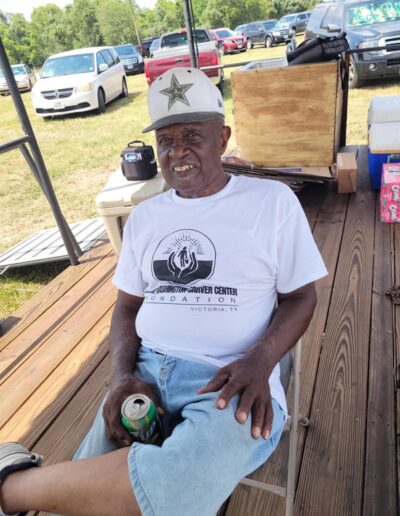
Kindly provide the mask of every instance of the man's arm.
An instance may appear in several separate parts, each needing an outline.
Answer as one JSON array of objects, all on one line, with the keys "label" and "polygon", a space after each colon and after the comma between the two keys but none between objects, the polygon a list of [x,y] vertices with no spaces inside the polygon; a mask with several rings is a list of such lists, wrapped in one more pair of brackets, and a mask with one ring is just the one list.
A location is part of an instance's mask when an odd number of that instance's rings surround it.
[{"label": "man's arm", "polygon": [[317,297],[314,283],[310,283],[290,293],[278,295],[278,307],[270,324],[263,335],[243,357],[220,369],[207,385],[198,391],[199,394],[215,391],[222,389],[217,400],[217,408],[224,409],[234,395],[240,393],[240,399],[236,415],[237,420],[241,423],[245,422],[250,412],[252,413],[252,436],[257,439],[261,434],[265,439],[269,438],[273,418],[271,398],[268,384],[268,380],[274,367],[280,360],[296,343],[303,334],[310,323],[316,304]]},{"label": "man's arm", "polygon": [[141,344],[136,331],[136,317],[143,302],[143,298],[118,291],[117,301],[113,312],[109,337],[110,343],[111,365],[111,381],[109,394],[103,410],[103,414],[109,436],[124,446],[131,445],[132,437],[122,426],[120,418],[120,412],[123,401],[130,395],[134,393],[141,393],[149,396],[160,410],[159,401],[148,384],[143,382],[134,376],[134,371],[137,358],[137,354]]}]

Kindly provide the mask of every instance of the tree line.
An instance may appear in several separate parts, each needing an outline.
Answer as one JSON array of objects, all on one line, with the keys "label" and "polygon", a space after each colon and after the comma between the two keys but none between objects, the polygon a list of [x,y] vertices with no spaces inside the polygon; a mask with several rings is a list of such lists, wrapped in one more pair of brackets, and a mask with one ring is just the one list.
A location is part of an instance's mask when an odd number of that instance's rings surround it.
[{"label": "tree line", "polygon": [[[102,45],[115,45],[129,42],[136,44],[142,39],[184,27],[184,14],[181,0],[157,0],[153,9],[139,8],[135,0],[76,0],[62,9],[51,3],[35,8],[29,21],[21,14],[12,14],[0,11],[0,35],[11,63],[26,63],[39,68],[49,55],[70,49]],[[288,13],[311,9],[318,0],[192,0],[194,16],[196,26],[212,28],[224,26],[233,28],[240,24],[255,20],[277,18]]]}]

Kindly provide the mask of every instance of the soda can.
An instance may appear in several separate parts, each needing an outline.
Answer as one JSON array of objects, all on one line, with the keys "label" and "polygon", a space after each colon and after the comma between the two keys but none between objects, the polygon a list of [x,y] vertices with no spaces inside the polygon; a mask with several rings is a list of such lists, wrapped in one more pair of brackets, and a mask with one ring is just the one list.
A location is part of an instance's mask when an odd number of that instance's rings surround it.
[{"label": "soda can", "polygon": [[161,438],[161,426],[156,407],[152,400],[144,394],[134,394],[125,399],[121,408],[121,422],[125,429],[133,436],[135,440],[148,444],[148,443],[155,444],[159,442]]}]

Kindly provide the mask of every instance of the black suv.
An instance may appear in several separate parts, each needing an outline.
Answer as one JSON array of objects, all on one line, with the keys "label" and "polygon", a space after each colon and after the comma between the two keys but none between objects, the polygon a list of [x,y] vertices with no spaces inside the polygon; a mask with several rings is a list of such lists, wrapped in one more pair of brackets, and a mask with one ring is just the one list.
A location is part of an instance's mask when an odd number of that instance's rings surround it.
[{"label": "black suv", "polygon": [[143,57],[150,57],[150,50],[149,50],[151,45],[154,40],[159,38],[159,36],[155,36],[143,39],[139,45],[137,45],[138,50],[139,50]]},{"label": "black suv", "polygon": [[285,42],[289,35],[289,28],[282,28],[278,25],[276,19],[271,20],[257,21],[237,26],[234,30],[235,33],[243,35],[246,39],[247,49],[253,48],[255,44],[260,44],[266,47],[271,47],[275,44]]},{"label": "black suv", "polygon": [[295,13],[283,16],[279,21],[279,25],[283,28],[287,28],[292,29],[296,32],[304,32],[311,13],[307,11],[303,12]]},{"label": "black suv", "polygon": [[[365,49],[370,47],[387,46],[388,50],[374,51],[351,55],[350,59],[349,82],[349,88],[355,88],[361,85],[363,80],[396,77],[400,76],[400,0],[376,0],[368,1],[346,0],[342,3],[330,1],[319,4],[313,10],[307,25],[305,37],[309,38],[315,35],[326,37],[345,32],[350,49]],[[396,45],[396,49],[389,49]]]}]

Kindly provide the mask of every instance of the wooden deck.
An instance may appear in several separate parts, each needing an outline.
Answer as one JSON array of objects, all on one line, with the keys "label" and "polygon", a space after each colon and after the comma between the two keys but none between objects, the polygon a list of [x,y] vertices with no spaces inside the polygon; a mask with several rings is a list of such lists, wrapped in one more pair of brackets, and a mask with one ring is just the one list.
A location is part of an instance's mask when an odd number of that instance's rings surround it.
[{"label": "wooden deck", "polygon": [[[301,411],[311,419],[310,427],[301,430],[298,451],[298,477],[295,507],[295,514],[323,516],[396,515],[399,509],[399,453],[398,438],[400,398],[396,389],[396,368],[400,361],[400,305],[394,305],[385,292],[395,284],[400,284],[400,226],[380,224],[378,215],[379,199],[369,188],[364,148],[359,154],[359,189],[357,194],[335,194],[335,186],[312,185],[299,194],[330,275],[317,283],[319,302],[311,325],[303,339]],[[115,294],[111,281],[116,259],[105,240],[85,255],[78,266],[69,268],[3,323],[3,331],[10,327],[0,341],[0,441],[19,440],[47,457],[47,463],[68,459],[89,427],[106,387],[109,365],[107,338]],[[222,511],[229,516],[259,516],[283,514],[283,498],[252,488],[242,486],[237,488]],[[287,439],[285,435],[273,459],[253,476],[270,482],[279,481],[286,470]]]}]

